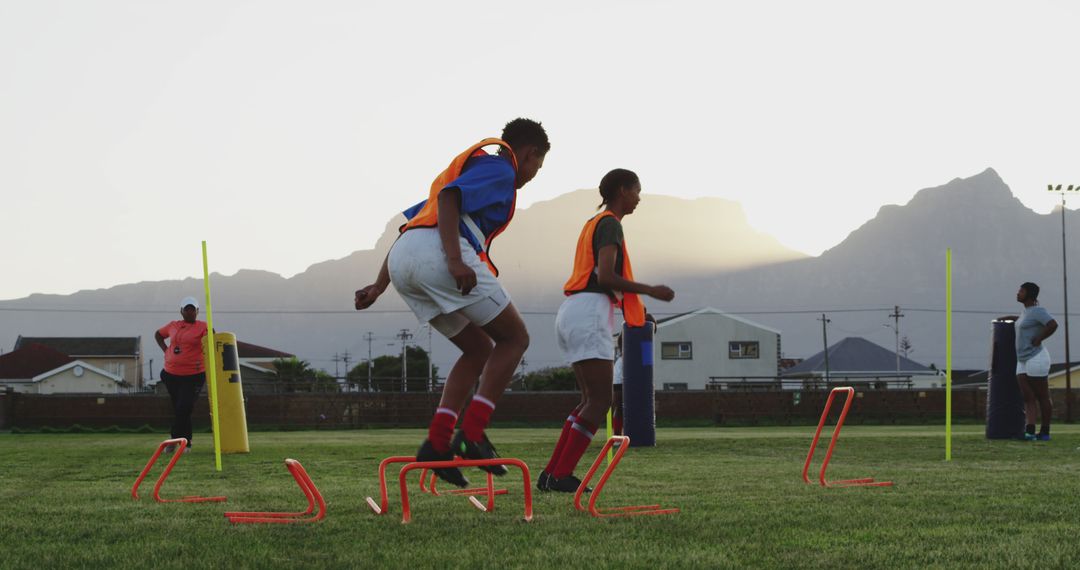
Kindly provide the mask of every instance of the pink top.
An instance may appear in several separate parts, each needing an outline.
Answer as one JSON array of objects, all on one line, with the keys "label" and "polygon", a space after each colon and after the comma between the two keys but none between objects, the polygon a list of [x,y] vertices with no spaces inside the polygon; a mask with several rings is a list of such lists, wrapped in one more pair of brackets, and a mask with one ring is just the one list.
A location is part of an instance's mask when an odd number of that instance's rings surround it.
[{"label": "pink top", "polygon": [[165,359],[164,370],[171,374],[183,376],[198,374],[205,371],[202,339],[207,335],[207,324],[201,320],[190,324],[181,319],[167,324],[157,331],[163,338],[171,339],[165,352]]}]

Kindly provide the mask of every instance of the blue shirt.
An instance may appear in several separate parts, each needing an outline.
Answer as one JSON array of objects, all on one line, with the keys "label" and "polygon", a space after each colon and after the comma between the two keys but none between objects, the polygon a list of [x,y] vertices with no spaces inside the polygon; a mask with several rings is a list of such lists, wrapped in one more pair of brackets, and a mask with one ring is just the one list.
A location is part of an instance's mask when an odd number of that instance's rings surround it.
[{"label": "blue shirt", "polygon": [[1018,360],[1025,362],[1037,354],[1042,350],[1042,346],[1034,346],[1031,341],[1042,331],[1043,327],[1053,319],[1045,309],[1039,306],[1033,306],[1024,309],[1015,324],[1016,350]]},{"label": "blue shirt", "polygon": [[[459,232],[473,247],[478,253],[482,251],[484,242],[487,238],[506,222],[512,213],[516,195],[516,174],[509,158],[499,155],[484,155],[471,158],[464,165],[461,175],[443,188],[458,188],[461,195],[460,214],[468,214],[484,235],[476,236],[463,222],[459,222]],[[428,201],[425,200],[404,211],[406,218],[413,219]]]}]

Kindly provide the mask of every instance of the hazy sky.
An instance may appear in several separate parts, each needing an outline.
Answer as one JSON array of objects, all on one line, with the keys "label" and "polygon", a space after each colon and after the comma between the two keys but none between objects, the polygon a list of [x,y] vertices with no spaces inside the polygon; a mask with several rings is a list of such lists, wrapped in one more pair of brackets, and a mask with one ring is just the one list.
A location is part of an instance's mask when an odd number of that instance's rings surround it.
[{"label": "hazy sky", "polygon": [[453,2],[204,2],[0,0],[0,257],[0,299],[202,274],[199,241],[209,240],[212,270],[228,274],[245,267],[293,275],[314,263],[371,247],[393,215],[425,196],[430,181],[454,155],[518,115],[543,121],[554,146],[540,175],[519,194],[520,207],[597,183],[605,171],[619,166],[638,170],[646,192],[688,197],[717,196],[743,203],[751,224],[798,250],[815,255],[837,243],[885,204],[906,203],[917,190],[994,167],[1026,205],[1047,213],[1057,200],[1046,192],[1046,183],[1080,183],[1080,114],[1077,109],[1080,4],[1072,2],[705,2],[599,1],[465,4]]}]

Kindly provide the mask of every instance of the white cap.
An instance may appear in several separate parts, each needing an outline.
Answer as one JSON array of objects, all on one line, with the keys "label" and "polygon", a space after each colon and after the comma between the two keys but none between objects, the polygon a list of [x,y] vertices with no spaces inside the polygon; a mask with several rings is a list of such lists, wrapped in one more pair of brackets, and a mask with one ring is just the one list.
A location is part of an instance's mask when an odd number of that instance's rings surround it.
[{"label": "white cap", "polygon": [[195,298],[191,296],[189,296],[182,299],[180,303],[180,308],[182,309],[189,305],[193,305],[198,310],[200,306]]}]

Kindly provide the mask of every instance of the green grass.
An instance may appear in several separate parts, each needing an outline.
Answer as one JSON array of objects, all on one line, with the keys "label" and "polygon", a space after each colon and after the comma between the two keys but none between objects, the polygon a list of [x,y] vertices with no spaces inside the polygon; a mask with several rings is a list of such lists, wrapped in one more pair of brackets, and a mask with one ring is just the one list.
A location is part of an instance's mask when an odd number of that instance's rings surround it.
[{"label": "green grass", "polygon": [[[149,499],[154,480],[145,481],[140,502],[129,499],[130,486],[161,436],[150,434],[0,434],[0,568],[108,567],[242,568],[246,567],[565,568],[806,567],[837,568],[968,567],[1073,568],[1080,559],[1080,427],[1056,425],[1052,443],[986,441],[979,426],[958,427],[951,464],[943,461],[943,429],[923,426],[846,427],[829,470],[831,478],[873,477],[895,481],[895,488],[824,488],[802,484],[800,474],[812,427],[661,429],[658,448],[631,450],[606,489],[602,503],[612,505],[657,502],[684,510],[674,516],[595,520],[573,509],[570,495],[534,494],[535,521],[522,522],[520,482],[511,474],[504,483],[512,494],[498,497],[495,513],[479,513],[460,497],[413,495],[413,524],[401,525],[396,491],[391,492],[393,514],[377,517],[366,508],[363,497],[377,494],[376,466],[383,456],[412,453],[423,436],[422,430],[267,432],[251,434],[252,454],[225,456],[223,473],[214,472],[208,435],[197,434],[195,451],[183,458],[163,490],[163,495],[225,494],[230,500],[223,504],[157,504]],[[290,510],[303,507],[305,501],[281,461],[288,456],[301,461],[329,502],[327,519],[315,525],[230,525],[221,515],[224,510]],[[554,429],[495,429],[490,433],[504,455],[523,458],[538,474],[558,432]]]}]

